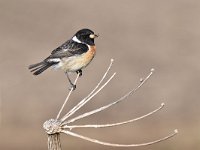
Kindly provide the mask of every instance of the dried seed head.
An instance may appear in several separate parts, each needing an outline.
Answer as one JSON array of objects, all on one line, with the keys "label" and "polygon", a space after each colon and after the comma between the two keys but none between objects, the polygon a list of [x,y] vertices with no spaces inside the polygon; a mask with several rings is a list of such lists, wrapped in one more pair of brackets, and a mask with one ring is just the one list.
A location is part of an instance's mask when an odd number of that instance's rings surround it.
[{"label": "dried seed head", "polygon": [[51,119],[47,121],[43,124],[43,127],[46,131],[48,134],[53,134],[62,132],[61,131],[61,122],[57,120],[53,119]]}]

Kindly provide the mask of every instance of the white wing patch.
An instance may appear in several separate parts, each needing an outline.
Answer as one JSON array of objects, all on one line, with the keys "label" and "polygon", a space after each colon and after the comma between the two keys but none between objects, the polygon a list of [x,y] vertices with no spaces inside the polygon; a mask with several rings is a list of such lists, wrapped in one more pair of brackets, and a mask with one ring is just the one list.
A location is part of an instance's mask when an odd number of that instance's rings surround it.
[{"label": "white wing patch", "polygon": [[46,61],[51,62],[60,62],[62,60],[59,58],[51,58],[53,59],[49,59]]}]

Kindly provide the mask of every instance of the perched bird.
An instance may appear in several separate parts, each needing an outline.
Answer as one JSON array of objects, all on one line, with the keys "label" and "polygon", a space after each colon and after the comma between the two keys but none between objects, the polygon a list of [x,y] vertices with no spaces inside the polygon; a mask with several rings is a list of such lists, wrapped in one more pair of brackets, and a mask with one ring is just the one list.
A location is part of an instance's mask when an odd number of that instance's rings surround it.
[{"label": "perched bird", "polygon": [[69,77],[68,73],[71,72],[75,72],[81,76],[82,74],[82,69],[84,68],[91,62],[95,55],[96,51],[96,47],[94,41],[94,39],[99,36],[92,31],[93,30],[87,29],[81,29],[69,40],[57,48],[52,51],[49,57],[38,63],[34,64],[33,64],[28,67],[34,75],[38,75],[50,67],[58,68],[64,71],[70,83],[73,90],[77,87],[73,84]]}]

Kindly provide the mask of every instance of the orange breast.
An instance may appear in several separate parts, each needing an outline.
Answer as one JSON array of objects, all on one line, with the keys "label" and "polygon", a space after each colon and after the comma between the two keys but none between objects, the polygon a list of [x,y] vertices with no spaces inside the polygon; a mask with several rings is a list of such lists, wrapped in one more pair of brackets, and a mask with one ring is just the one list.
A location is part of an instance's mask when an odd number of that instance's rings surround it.
[{"label": "orange breast", "polygon": [[89,46],[89,49],[87,53],[86,51],[86,56],[85,56],[87,60],[89,60],[93,59],[94,56],[96,52],[96,46]]}]

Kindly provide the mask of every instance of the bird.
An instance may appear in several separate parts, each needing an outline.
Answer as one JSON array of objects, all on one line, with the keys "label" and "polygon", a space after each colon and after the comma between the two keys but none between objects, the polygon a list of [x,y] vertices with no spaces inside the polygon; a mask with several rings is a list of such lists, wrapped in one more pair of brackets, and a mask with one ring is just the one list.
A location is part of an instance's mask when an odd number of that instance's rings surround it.
[{"label": "bird", "polygon": [[86,67],[93,59],[96,53],[96,48],[94,40],[96,38],[100,35],[99,34],[95,34],[94,31],[93,31],[89,29],[85,28],[76,32],[72,37],[72,38],[65,42],[61,45],[52,51],[50,55],[45,59],[39,63],[33,64],[28,67],[33,74],[33,75],[37,75],[36,76],[40,74],[50,67],[52,67],[56,69],[60,69],[64,71],[66,75],[71,86],[70,85],[70,90],[75,90],[77,86],[73,84],[69,76],[70,71],[71,72],[75,72],[80,76],[78,77],[82,76],[82,69]]}]

